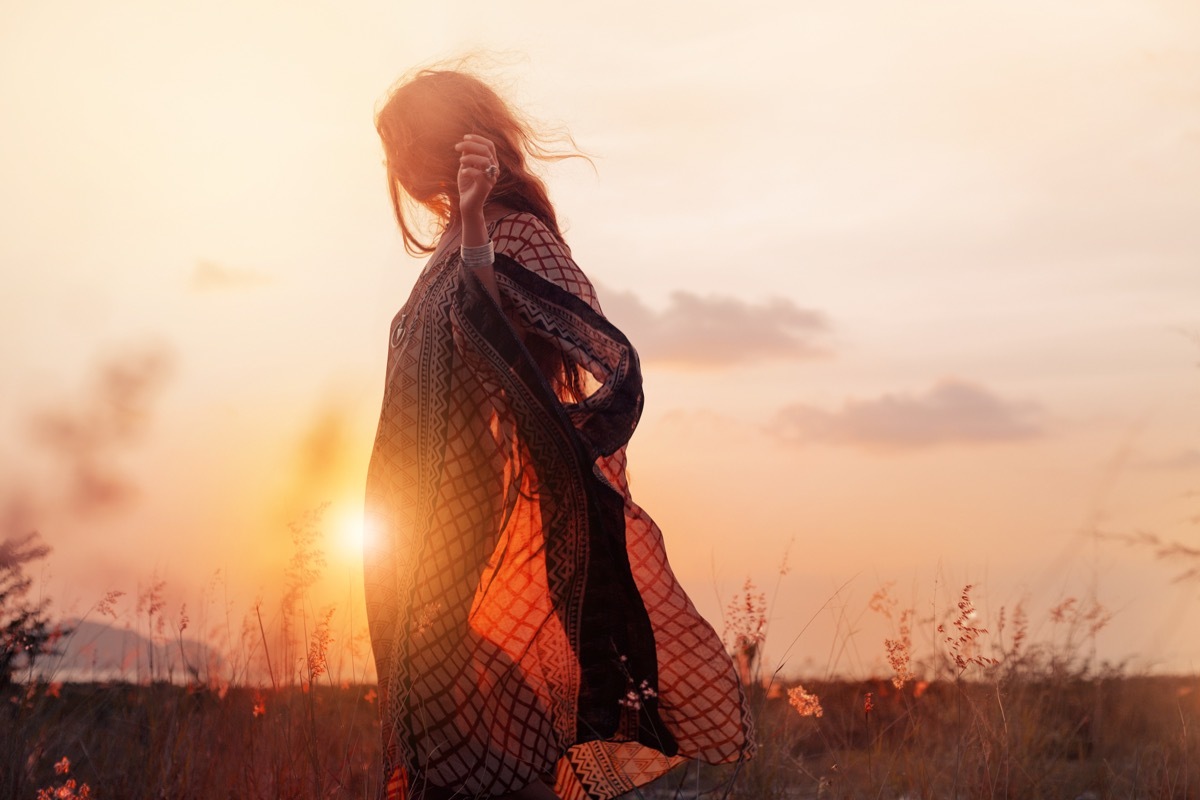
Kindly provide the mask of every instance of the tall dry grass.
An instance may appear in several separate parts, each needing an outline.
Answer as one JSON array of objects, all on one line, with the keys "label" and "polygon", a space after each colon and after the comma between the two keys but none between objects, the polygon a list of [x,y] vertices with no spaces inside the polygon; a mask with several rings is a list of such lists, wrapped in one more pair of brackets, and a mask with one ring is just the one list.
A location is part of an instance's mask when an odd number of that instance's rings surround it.
[{"label": "tall dry grass", "polygon": [[[746,634],[767,629],[765,619],[746,619],[745,608],[762,608],[760,594],[748,583],[727,614],[726,638],[742,668],[759,733],[760,751],[724,793],[733,798],[889,798],[895,800],[1005,799],[1009,800],[1131,798],[1178,800],[1200,797],[1200,678],[1138,675],[1095,659],[1095,637],[1112,619],[1108,611],[1093,599],[1069,598],[1045,611],[1047,635],[1035,642],[1026,604],[1000,609],[993,629],[982,623],[974,598],[976,587],[965,585],[952,605],[924,619],[911,607],[901,607],[884,585],[868,600],[867,609],[891,622],[893,631],[876,645],[891,674],[857,682],[816,678],[785,681],[762,668],[765,636]],[[917,628],[927,631],[930,645],[919,658],[912,639]],[[722,787],[723,776],[716,772],[707,776],[709,786]]]},{"label": "tall dry grass", "polygon": [[[338,620],[334,606],[315,606],[312,592],[324,570],[322,505],[291,525],[293,555],[285,571],[284,592],[272,607],[260,599],[235,623],[230,603],[221,603],[216,620],[209,617],[210,602],[201,600],[197,622],[207,633],[209,647],[197,648],[183,638],[194,622],[186,604],[174,612],[167,607],[165,582],[155,576],[127,599],[124,590],[109,591],[75,625],[100,619],[115,630],[124,629],[131,643],[115,676],[111,668],[81,680],[75,665],[73,681],[60,680],[54,658],[27,659],[14,685],[0,697],[0,798],[146,798],[373,798],[379,779],[371,765],[379,761],[376,692],[366,682],[371,665],[365,626],[354,630],[349,610]],[[215,576],[205,593],[220,589],[221,576]]]},{"label": "tall dry grass", "polygon": [[[1089,598],[1069,598],[1052,607],[1034,610],[1022,602],[985,621],[978,610],[980,588],[968,585],[930,613],[902,604],[885,585],[860,604],[863,613],[877,615],[890,629],[877,642],[852,642],[877,653],[886,671],[864,681],[788,674],[787,655],[804,650],[803,639],[789,643],[780,662],[766,663],[771,599],[748,581],[725,609],[725,639],[745,684],[758,731],[758,756],[734,769],[687,764],[635,795],[648,798],[728,797],[734,800],[772,800],[786,798],[924,800],[1128,798],[1174,800],[1200,797],[1200,679],[1146,676],[1097,661],[1094,641],[1111,619],[1107,609]],[[374,798],[378,787],[379,741],[375,690],[366,681],[369,656],[360,632],[338,618],[336,608],[313,605],[311,591],[322,571],[320,508],[292,525],[293,549],[285,591],[273,604],[260,599],[237,620],[228,605],[167,608],[164,583],[154,578],[127,596],[116,590],[98,600],[89,617],[133,628],[140,634],[123,676],[63,682],[52,670],[28,670],[0,695],[0,798],[23,800],[90,798],[130,800]],[[221,645],[221,657],[189,647],[184,635],[195,627]],[[348,643],[349,660],[331,658],[334,647]],[[828,605],[812,613],[842,614]]]}]

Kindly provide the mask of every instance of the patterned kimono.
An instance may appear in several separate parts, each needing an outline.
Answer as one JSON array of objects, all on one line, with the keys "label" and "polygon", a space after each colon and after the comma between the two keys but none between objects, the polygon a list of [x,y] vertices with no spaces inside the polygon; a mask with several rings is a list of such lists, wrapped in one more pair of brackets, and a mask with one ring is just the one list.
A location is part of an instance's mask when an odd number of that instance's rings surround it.
[{"label": "patterned kimono", "polygon": [[[625,450],[643,407],[637,352],[601,312],[592,286],[561,242],[533,215],[516,212],[491,224],[501,305],[461,263],[456,250],[430,261],[392,325],[382,410],[367,480],[366,600],[378,675],[387,798],[405,798],[420,788],[430,796],[484,797],[517,790],[537,779],[552,781],[561,798],[606,800],[652,780],[688,758],[723,764],[750,756],[753,748],[751,725],[734,667],[717,634],[698,613],[670,570],[660,529],[629,496]],[[585,396],[562,398],[535,354],[552,345],[556,357],[584,378]]]}]

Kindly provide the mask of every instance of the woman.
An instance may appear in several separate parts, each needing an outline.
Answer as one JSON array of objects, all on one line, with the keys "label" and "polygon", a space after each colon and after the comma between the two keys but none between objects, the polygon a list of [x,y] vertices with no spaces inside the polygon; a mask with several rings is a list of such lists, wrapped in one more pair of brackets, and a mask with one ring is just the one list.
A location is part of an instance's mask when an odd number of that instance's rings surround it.
[{"label": "woman", "polygon": [[[732,665],[713,629],[699,615],[668,567],[660,530],[629,495],[624,452],[643,406],[637,352],[601,312],[592,285],[571,258],[542,182],[528,170],[527,159],[554,157],[491,89],[472,76],[453,70],[424,70],[394,90],[377,116],[394,211],[409,252],[433,254],[392,325],[382,412],[368,474],[367,517],[377,547],[366,552],[367,606],[378,675],[387,797],[611,798],[645,783],[690,757],[721,764],[746,758],[753,747],[744,699]],[[441,224],[436,243],[422,240],[409,215],[415,205]]]}]

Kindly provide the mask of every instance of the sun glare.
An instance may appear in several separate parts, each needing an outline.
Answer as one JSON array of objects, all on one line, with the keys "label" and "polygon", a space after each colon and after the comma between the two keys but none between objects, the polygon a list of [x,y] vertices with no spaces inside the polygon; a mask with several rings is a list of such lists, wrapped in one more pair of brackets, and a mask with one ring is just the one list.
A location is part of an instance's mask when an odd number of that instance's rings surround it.
[{"label": "sun glare", "polygon": [[361,510],[346,511],[342,514],[338,528],[338,546],[341,551],[350,556],[356,557],[361,555],[366,539],[364,529],[363,514]]}]

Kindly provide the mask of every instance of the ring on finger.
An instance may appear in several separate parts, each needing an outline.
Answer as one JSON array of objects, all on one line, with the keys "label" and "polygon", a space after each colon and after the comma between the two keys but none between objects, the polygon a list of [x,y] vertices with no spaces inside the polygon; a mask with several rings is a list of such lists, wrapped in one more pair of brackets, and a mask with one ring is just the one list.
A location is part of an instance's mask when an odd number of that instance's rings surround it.
[{"label": "ring on finger", "polygon": [[498,172],[498,167],[495,163],[487,165],[489,166],[484,171],[488,178],[492,179],[496,179]]}]

